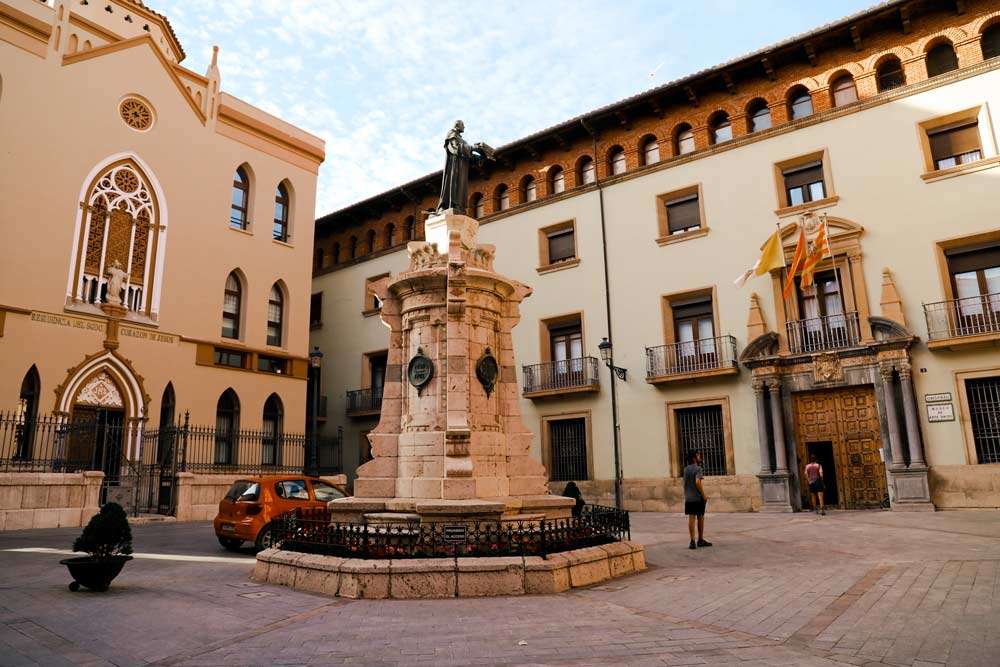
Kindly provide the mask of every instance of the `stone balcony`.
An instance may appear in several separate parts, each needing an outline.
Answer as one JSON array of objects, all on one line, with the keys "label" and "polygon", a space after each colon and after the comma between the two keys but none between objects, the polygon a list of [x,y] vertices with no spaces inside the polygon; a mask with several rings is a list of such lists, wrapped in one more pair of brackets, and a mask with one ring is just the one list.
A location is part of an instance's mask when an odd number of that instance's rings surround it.
[{"label": "stone balcony", "polygon": [[737,349],[735,337],[728,335],[716,337],[646,348],[646,381],[651,384],[658,384],[738,374]]},{"label": "stone balcony", "polygon": [[990,346],[1000,344],[1000,293],[923,304],[923,308],[928,332],[928,348],[932,350],[951,350]]},{"label": "stone balcony", "polygon": [[598,363],[596,357],[583,357],[572,359],[526,365],[522,367],[523,384],[522,391],[524,397],[534,399],[561,396],[567,394],[595,392],[599,391]]}]

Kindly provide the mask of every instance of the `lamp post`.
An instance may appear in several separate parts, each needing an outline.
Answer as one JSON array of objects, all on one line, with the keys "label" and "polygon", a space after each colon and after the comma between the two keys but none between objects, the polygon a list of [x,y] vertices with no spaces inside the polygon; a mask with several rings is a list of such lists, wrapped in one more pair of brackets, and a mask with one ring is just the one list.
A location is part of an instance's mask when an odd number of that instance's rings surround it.
[{"label": "lamp post", "polygon": [[319,473],[318,466],[317,450],[318,444],[318,414],[320,383],[320,372],[323,354],[315,345],[309,356],[310,366],[312,371],[313,381],[311,420],[311,431],[308,448],[305,474],[317,477]]},{"label": "lamp post", "polygon": [[615,504],[618,509],[622,508],[621,485],[621,467],[618,408],[617,400],[616,378],[627,381],[627,369],[614,365],[612,344],[606,336],[598,346],[602,360],[611,372],[611,391],[613,426],[613,433],[615,480],[614,478]]}]

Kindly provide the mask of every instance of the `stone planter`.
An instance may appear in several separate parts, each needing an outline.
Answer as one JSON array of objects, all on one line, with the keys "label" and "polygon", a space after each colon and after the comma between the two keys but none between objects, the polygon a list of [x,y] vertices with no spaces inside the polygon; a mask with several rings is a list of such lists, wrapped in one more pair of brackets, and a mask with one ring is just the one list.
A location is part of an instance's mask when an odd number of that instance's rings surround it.
[{"label": "stone planter", "polygon": [[106,558],[98,558],[91,556],[78,557],[61,560],[60,563],[66,565],[74,581],[69,584],[69,589],[75,592],[82,586],[94,591],[102,592],[107,590],[114,579],[122,570],[126,562],[132,559],[132,556],[119,555]]}]

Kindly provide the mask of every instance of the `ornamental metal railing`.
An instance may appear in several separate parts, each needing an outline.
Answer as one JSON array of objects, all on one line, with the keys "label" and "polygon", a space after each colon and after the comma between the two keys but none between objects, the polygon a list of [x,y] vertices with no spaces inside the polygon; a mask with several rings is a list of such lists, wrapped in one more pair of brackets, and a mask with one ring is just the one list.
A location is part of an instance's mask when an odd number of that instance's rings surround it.
[{"label": "ornamental metal railing", "polygon": [[857,311],[843,314],[828,315],[821,317],[790,321],[786,325],[789,347],[791,353],[803,353],[842,349],[858,346],[860,339],[859,317]]},{"label": "ornamental metal railing", "polygon": [[523,387],[523,393],[528,393],[568,389],[585,388],[597,388],[599,384],[598,364],[596,357],[584,357],[571,359],[527,365],[522,366]]},{"label": "ornamental metal railing", "polygon": [[985,295],[955,299],[933,303],[923,304],[929,340],[937,340],[1000,333],[1000,292]]},{"label": "ornamental metal railing", "polygon": [[450,558],[464,556],[545,556],[554,553],[630,539],[629,512],[609,507],[586,505],[578,517],[529,521],[475,521],[421,524],[417,522],[381,523],[349,523],[331,522],[331,514],[327,508],[293,510],[273,520],[273,535],[279,549],[300,552],[354,558]]},{"label": "ornamental metal railing", "polygon": [[346,414],[360,414],[378,412],[381,410],[382,400],[382,387],[353,390],[346,392],[347,403],[346,408]]},{"label": "ornamental metal railing", "polygon": [[646,356],[647,378],[666,377],[691,373],[732,368],[738,368],[736,338],[730,335],[716,337],[646,348]]}]

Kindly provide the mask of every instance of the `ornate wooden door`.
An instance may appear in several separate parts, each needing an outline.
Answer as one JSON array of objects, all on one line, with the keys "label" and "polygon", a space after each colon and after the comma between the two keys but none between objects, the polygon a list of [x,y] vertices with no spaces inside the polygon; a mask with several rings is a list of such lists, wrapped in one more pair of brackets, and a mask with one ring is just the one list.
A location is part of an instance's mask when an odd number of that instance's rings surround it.
[{"label": "ornate wooden door", "polygon": [[847,509],[878,508],[887,491],[885,468],[879,453],[881,442],[877,407],[873,387],[851,387],[842,389],[795,394],[795,428],[804,508],[809,506],[808,490],[805,484],[804,468],[808,460],[808,443],[827,441],[832,442],[841,508]]}]

